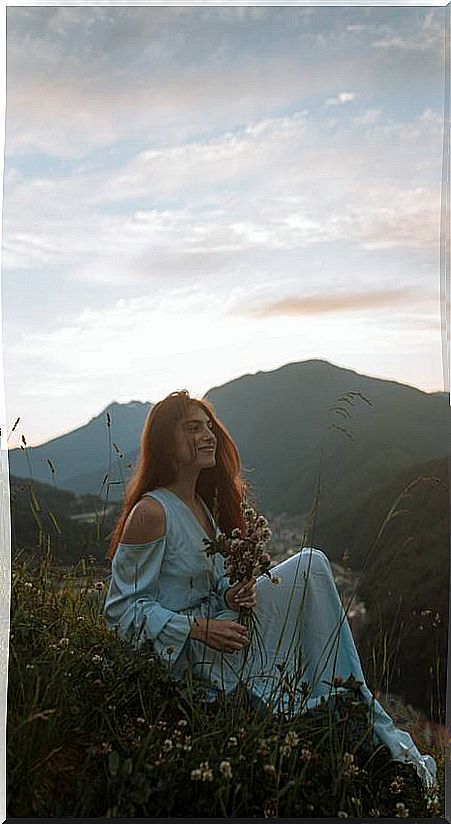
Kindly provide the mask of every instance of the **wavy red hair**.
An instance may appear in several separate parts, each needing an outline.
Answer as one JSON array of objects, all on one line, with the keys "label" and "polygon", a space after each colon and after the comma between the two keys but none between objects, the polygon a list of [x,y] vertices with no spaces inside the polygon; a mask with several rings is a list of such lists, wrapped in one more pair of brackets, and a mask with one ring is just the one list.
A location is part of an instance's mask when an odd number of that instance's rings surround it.
[{"label": "wavy red hair", "polygon": [[216,517],[219,528],[229,536],[234,527],[244,528],[244,524],[241,503],[249,488],[241,476],[241,463],[237,448],[231,436],[215,414],[212,404],[208,401],[191,398],[186,389],[172,393],[154,405],[147,417],[142,431],[138,461],[126,488],[124,505],[113,532],[107,558],[112,560],[130,512],[145,492],[174,483],[177,477],[178,469],[176,459],[169,453],[174,444],[175,425],[186,416],[193,404],[199,407],[209,416],[216,439],[216,463],[214,467],[201,470],[197,480],[196,491],[203,499],[211,511],[216,507]]}]

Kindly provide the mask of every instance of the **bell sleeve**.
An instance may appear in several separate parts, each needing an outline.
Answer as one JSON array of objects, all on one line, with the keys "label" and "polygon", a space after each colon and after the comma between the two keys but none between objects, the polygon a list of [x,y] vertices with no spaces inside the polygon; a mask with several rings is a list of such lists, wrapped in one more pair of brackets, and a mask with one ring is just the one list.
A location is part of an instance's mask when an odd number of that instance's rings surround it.
[{"label": "bell sleeve", "polygon": [[110,585],[105,602],[104,612],[109,629],[117,629],[119,635],[125,640],[139,645],[148,639],[152,640],[155,651],[163,661],[171,665],[178,659],[189,635],[194,619],[190,616],[172,611],[162,606],[158,600],[159,576],[165,548],[166,535],[158,539],[144,544],[118,544],[112,563]]}]

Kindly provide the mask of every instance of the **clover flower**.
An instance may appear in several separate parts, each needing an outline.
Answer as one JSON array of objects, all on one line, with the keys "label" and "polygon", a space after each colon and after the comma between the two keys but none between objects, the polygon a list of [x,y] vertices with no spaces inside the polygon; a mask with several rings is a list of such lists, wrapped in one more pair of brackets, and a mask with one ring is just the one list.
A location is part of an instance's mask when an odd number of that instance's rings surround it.
[{"label": "clover flower", "polygon": [[209,782],[213,781],[213,772],[209,766],[209,762],[208,761],[200,763],[199,768],[197,768],[191,771],[191,780],[200,780],[204,782],[209,781]]},{"label": "clover flower", "polygon": [[264,771],[268,776],[273,777],[276,775],[276,769],[274,765],[268,763],[263,766]]},{"label": "clover flower", "polygon": [[441,806],[439,801],[438,798],[429,798],[427,802],[427,808],[428,812],[439,814],[441,809]]},{"label": "clover flower", "polygon": [[354,755],[345,751],[343,758],[344,768],[345,766],[344,773],[345,777],[352,778],[356,776],[359,772],[359,768],[354,762]]},{"label": "clover flower", "polygon": [[390,787],[392,794],[399,794],[402,790],[404,786],[404,779],[400,776],[396,776],[394,780],[391,782]]},{"label": "clover flower", "polygon": [[405,807],[404,803],[400,802],[396,804],[396,817],[409,817],[409,809]]},{"label": "clover flower", "polygon": [[293,747],[298,745],[300,740],[298,734],[294,731],[288,731],[285,737],[285,743],[290,746]]},{"label": "clover flower", "polygon": [[226,760],[222,760],[219,765],[219,769],[222,775],[227,778],[231,778],[232,776],[232,771],[230,761]]},{"label": "clover flower", "polygon": [[228,741],[228,745],[230,748],[235,747],[238,745],[238,741],[236,737],[234,736],[230,736]]}]

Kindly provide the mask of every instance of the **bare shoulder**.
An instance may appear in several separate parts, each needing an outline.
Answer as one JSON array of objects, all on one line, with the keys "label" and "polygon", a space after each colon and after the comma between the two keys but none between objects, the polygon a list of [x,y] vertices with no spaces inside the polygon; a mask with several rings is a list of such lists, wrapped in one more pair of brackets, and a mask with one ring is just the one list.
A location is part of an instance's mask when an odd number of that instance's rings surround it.
[{"label": "bare shoulder", "polygon": [[164,510],[160,502],[155,499],[146,497],[137,502],[130,513],[124,527],[121,538],[121,543],[130,544],[144,544],[158,539],[164,536],[166,531],[165,515]]}]

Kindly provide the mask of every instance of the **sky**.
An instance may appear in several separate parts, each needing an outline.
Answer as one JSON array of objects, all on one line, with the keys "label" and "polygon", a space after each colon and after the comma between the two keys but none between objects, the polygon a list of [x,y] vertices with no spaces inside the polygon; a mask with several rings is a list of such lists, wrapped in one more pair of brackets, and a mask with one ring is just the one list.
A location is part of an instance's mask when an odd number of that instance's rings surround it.
[{"label": "sky", "polygon": [[156,401],[175,389],[188,388],[195,396],[246,373],[277,368],[289,362],[321,358],[362,373],[433,391],[444,390],[440,322],[440,212],[444,102],[444,7],[136,6],[9,7],[7,9],[7,88],[1,289],[5,384],[8,431],[21,419],[8,444],[13,448],[23,435],[32,446],[82,425],[113,401]]}]

